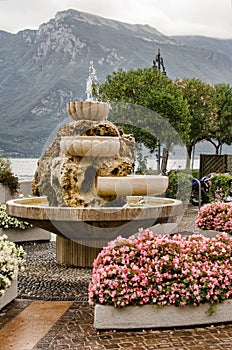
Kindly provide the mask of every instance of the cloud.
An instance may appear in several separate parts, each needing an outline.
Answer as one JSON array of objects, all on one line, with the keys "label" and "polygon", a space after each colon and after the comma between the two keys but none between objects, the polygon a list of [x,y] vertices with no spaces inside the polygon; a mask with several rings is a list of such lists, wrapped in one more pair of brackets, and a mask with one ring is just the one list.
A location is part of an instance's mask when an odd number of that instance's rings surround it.
[{"label": "cloud", "polygon": [[41,0],[37,2],[30,0],[0,0],[0,29],[13,32],[27,28],[38,28],[39,25],[49,20],[55,16],[56,12],[65,10],[71,8],[82,11],[91,13],[105,17],[131,23],[149,24],[165,34],[169,35],[182,34],[195,34],[220,37],[228,37],[232,38],[232,9],[231,0],[167,0],[97,0]]}]

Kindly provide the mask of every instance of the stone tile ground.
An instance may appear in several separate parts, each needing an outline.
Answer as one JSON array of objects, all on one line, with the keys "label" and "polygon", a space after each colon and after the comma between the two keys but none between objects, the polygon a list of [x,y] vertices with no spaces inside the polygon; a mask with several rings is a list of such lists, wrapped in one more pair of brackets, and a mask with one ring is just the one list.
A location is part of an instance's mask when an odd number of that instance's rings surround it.
[{"label": "stone tile ground", "polygon": [[[0,311],[0,330],[18,314],[34,301],[39,299],[48,300],[72,300],[71,306],[51,328],[48,332],[33,348],[33,350],[43,349],[66,350],[64,349],[81,350],[116,350],[121,349],[144,350],[162,349],[163,350],[204,350],[232,350],[232,323],[212,326],[183,329],[124,331],[97,331],[93,326],[94,309],[88,305],[87,298],[87,292],[88,286],[91,276],[91,269],[81,269],[69,267],[63,267],[56,264],[55,257],[55,242],[48,243],[25,244],[24,247],[28,255],[27,259],[28,261],[26,271],[19,276],[19,295],[17,299]],[[195,224],[195,219],[197,212],[197,208],[190,206],[186,211],[181,221],[178,225],[178,232],[185,234],[191,234],[197,231]]]}]

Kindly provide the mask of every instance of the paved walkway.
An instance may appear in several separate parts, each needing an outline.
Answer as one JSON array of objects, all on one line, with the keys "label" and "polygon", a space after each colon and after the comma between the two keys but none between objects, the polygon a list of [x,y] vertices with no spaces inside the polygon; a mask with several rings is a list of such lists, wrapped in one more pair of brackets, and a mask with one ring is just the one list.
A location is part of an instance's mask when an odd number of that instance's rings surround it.
[{"label": "paved walkway", "polygon": [[0,318],[0,350],[19,350],[52,349],[59,350],[63,349],[82,350],[95,350],[106,349],[117,350],[121,349],[146,350],[160,349],[165,350],[184,350],[186,349],[197,350],[207,349],[212,350],[232,350],[232,324],[203,327],[199,327],[187,329],[130,331],[97,331],[93,326],[93,308],[89,306],[87,302],[51,301],[40,301],[20,299],[16,299],[1,311]]},{"label": "paved walkway", "polygon": [[[87,290],[89,281],[91,277],[91,269],[82,269],[58,266],[55,259],[55,242],[47,243],[25,244],[24,248],[27,252],[27,265],[25,271],[19,275],[19,297],[0,311],[0,350],[27,350],[48,349],[61,350],[65,349],[80,350],[118,350],[122,349],[131,350],[151,350],[155,349],[170,350],[232,350],[232,323],[214,326],[163,330],[117,331],[99,331],[93,328],[94,309],[87,304]],[[186,230],[190,232],[194,230],[193,218],[197,212],[193,207],[190,212],[188,211],[181,226],[181,231]]]}]

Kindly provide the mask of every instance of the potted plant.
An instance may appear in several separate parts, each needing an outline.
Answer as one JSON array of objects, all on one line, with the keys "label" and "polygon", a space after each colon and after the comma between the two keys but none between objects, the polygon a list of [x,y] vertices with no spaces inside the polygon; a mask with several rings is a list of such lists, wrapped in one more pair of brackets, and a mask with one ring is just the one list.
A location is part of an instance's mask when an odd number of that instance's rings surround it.
[{"label": "potted plant", "polygon": [[14,175],[11,169],[11,165],[9,160],[5,160],[1,158],[0,159],[0,203],[4,203],[9,199],[13,198],[15,193],[17,193],[20,186],[18,177]]},{"label": "potted plant", "polygon": [[196,218],[196,226],[200,229],[206,232],[214,234],[218,234],[220,232],[224,232],[232,235],[232,202],[228,203],[220,202],[212,202],[205,205],[199,209],[198,214]]},{"label": "potted plant", "polygon": [[6,205],[4,204],[0,204],[0,236],[2,236],[6,234],[11,241],[16,242],[32,241],[43,240],[50,240],[51,238],[51,233],[48,231],[35,227],[31,224],[24,220],[21,220],[14,217],[9,216],[6,212]]},{"label": "potted plant", "polygon": [[25,259],[25,253],[21,246],[17,247],[14,243],[9,241],[6,235],[0,237],[0,310],[11,301],[17,297],[17,278],[19,271],[23,271],[24,267]]},{"label": "potted plant", "polygon": [[231,254],[232,238],[225,234],[219,235],[212,239],[207,238],[201,235],[184,236],[178,235],[171,236],[153,235],[150,230],[140,230],[139,235],[125,239],[120,237],[103,248],[94,262],[92,280],[89,286],[89,303],[95,306],[94,326],[99,329],[116,329],[164,327],[183,326],[197,324],[208,324],[214,322],[221,322],[232,320],[232,275]]},{"label": "potted plant", "polygon": [[229,196],[230,192],[230,188],[229,183],[232,179],[232,176],[228,174],[217,174],[213,176],[212,176],[208,182],[209,186],[208,197],[209,195],[210,202],[222,202],[227,200],[225,199]]}]

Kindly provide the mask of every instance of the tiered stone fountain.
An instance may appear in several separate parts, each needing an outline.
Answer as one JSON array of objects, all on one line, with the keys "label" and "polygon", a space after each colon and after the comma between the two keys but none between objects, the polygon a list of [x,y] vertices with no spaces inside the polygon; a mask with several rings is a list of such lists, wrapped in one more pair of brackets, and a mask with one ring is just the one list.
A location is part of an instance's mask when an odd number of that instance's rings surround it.
[{"label": "tiered stone fountain", "polygon": [[120,129],[106,119],[109,112],[109,105],[105,103],[88,101],[84,102],[68,102],[67,107],[68,112],[74,121],[61,126],[54,141],[40,158],[33,182],[32,191],[35,197],[8,201],[7,206],[8,215],[26,219],[34,224],[57,234],[56,246],[57,262],[63,264],[77,266],[92,266],[93,261],[104,244],[120,235],[127,237],[137,232],[140,227],[146,228],[161,222],[172,222],[181,212],[182,206],[180,201],[155,197],[164,193],[168,185],[168,178],[164,176],[142,176],[130,175],[135,156],[135,141],[133,135],[127,135]]}]

